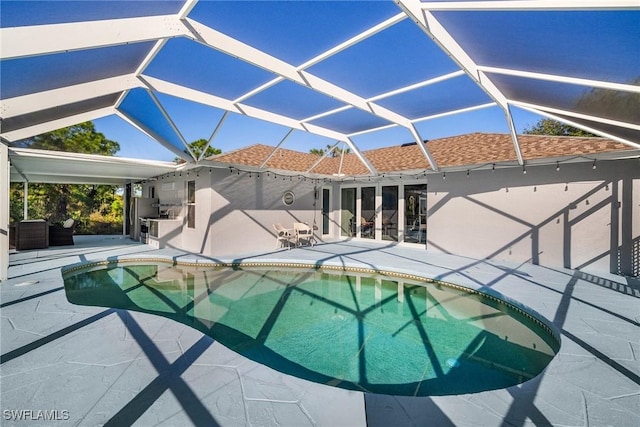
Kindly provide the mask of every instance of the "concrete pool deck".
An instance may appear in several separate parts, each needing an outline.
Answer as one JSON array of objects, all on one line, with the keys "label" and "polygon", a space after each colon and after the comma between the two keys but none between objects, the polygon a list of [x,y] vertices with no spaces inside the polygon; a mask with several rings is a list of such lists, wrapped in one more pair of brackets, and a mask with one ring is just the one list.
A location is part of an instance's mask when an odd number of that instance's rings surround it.
[{"label": "concrete pool deck", "polygon": [[449,255],[429,254],[420,249],[358,241],[323,244],[313,247],[234,257],[221,257],[215,261],[267,261],[360,266],[412,273],[504,295],[529,307],[550,321],[561,336],[561,350],[542,374],[526,383],[506,389],[458,396],[418,397],[397,397],[349,391],[318,384],[285,375],[240,356],[194,329],[159,316],[122,310],[72,305],[66,301],[60,268],[74,263],[128,257],[164,257],[189,261],[208,258],[169,249],[157,250],[118,236],[75,236],[76,246],[10,253],[9,280],[0,283],[0,351],[1,425],[152,425],[175,426],[194,425],[367,426],[454,425],[458,426],[547,425],[570,426],[640,426],[640,285],[638,280],[607,274],[595,275],[573,270],[483,261]]}]

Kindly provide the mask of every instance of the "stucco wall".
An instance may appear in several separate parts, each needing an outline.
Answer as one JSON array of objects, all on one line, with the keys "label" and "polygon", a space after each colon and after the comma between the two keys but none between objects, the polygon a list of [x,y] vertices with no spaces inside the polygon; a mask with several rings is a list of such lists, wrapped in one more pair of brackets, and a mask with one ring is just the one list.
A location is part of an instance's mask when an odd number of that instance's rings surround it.
[{"label": "stucco wall", "polygon": [[[247,173],[233,174],[219,169],[212,174],[212,186],[214,190],[212,195],[211,228],[209,232],[210,241],[209,254],[216,255],[243,253],[250,251],[267,251],[275,249],[276,240],[273,224],[280,223],[286,228],[292,228],[293,222],[306,222],[313,225],[315,213],[316,223],[320,221],[319,214],[314,212],[314,182],[300,180],[295,177],[291,180],[280,177],[274,178],[263,173],[257,179],[255,172],[250,178]],[[285,206],[281,198],[286,191],[292,191],[295,195],[295,202],[290,206]]]},{"label": "stucco wall", "polygon": [[[599,161],[595,170],[590,163],[562,164],[558,172],[555,166],[529,166],[525,175],[520,168],[471,171],[468,179],[466,172],[448,172],[444,181],[439,174],[428,174],[427,251],[444,252],[480,259],[502,259],[517,262],[530,262],[551,267],[579,268],[588,271],[620,271],[631,275],[639,273],[638,256],[640,245],[640,165],[637,159],[623,161]],[[161,191],[162,179],[153,183],[161,202],[173,201],[182,206],[187,199],[186,181],[196,179],[196,226],[192,230],[186,227],[186,206],[175,207],[175,213],[184,218],[182,227],[166,240],[167,246],[212,256],[242,254],[275,250],[276,241],[273,223],[280,223],[288,229],[295,222],[315,223],[319,229],[316,233],[317,240],[322,239],[321,188],[331,188],[331,234],[326,239],[339,239],[340,201],[340,185],[269,176],[265,174],[231,173],[226,169],[203,169],[196,178],[195,171],[169,180],[175,182],[175,191]],[[288,208],[282,201],[283,194],[289,190],[295,193],[295,203]],[[380,185],[403,185],[403,180],[386,178]],[[406,183],[419,185],[421,180]],[[318,200],[313,196],[317,187]]]},{"label": "stucco wall", "polygon": [[[189,179],[196,181],[196,209],[195,228],[188,228],[186,220],[187,210],[186,206],[174,208],[177,215],[183,218],[182,232],[167,240],[166,245],[210,256],[230,255],[258,251],[270,251],[275,249],[276,241],[273,223],[280,223],[286,228],[292,228],[293,222],[306,222],[312,225],[315,219],[317,226],[321,225],[319,199],[317,212],[315,211],[314,182],[296,178],[283,180],[281,176],[274,179],[273,175],[260,174],[260,178],[253,172],[249,178],[249,173],[232,174],[226,169],[213,169],[211,174],[204,168],[197,177],[193,171],[188,178],[185,173],[169,180],[175,183],[175,191],[161,191],[163,179],[151,184],[156,186],[156,193],[162,202],[173,201],[177,204],[184,204],[187,198],[186,183]],[[295,198],[294,204],[288,207],[283,204],[282,197],[286,191],[293,191]]]},{"label": "stucco wall", "polygon": [[530,262],[552,267],[566,267],[597,271],[615,271],[618,267],[618,247],[623,246],[622,268],[627,274],[638,267],[633,265],[631,247],[640,235],[640,208],[638,204],[640,184],[640,164],[635,160],[598,163],[594,170],[591,163],[562,164],[558,172],[554,166],[527,167],[527,174],[523,174],[521,168],[471,171],[468,179],[466,172],[448,173],[445,180],[435,178],[429,179],[428,214],[428,251],[459,254],[482,259],[487,258],[511,260],[517,262]]}]

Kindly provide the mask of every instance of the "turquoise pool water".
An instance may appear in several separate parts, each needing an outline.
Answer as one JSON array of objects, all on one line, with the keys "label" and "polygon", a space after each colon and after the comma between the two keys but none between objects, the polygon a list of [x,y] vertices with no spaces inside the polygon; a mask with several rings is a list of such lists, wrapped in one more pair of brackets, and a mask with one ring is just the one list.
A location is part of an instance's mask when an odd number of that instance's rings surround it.
[{"label": "turquoise pool water", "polygon": [[236,352],[279,371],[309,380],[343,388],[386,394],[426,396],[470,393],[507,387],[531,379],[542,371],[558,351],[558,343],[548,328],[525,312],[495,298],[446,284],[425,282],[417,279],[365,272],[297,268],[241,267],[200,267],[159,263],[127,263],[102,265],[71,270],[64,274],[66,296],[71,303],[134,310],[164,316],[200,330]]}]

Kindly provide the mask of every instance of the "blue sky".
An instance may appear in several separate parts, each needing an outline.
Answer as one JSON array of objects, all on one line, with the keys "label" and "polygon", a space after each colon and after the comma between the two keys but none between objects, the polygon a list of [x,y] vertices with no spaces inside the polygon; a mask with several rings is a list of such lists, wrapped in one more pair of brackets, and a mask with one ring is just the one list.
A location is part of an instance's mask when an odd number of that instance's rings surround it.
[{"label": "blue sky", "polygon": [[[199,1],[188,17],[297,67],[324,52],[390,18],[395,24],[321,61],[303,67],[308,73],[341,86],[363,100],[461,70],[458,65],[409,19],[396,20],[400,10],[393,1]],[[434,13],[470,57],[480,65],[623,83],[637,82],[640,60],[637,34],[640,11],[584,11],[443,11]],[[2,62],[0,93],[2,99],[133,73],[155,41],[134,43],[6,60]],[[142,74],[233,101],[276,77],[263,63],[255,65],[185,38],[170,38]],[[176,13],[182,7],[182,1],[121,1],[116,8],[113,2],[55,1],[33,2],[3,0],[0,22],[3,27]],[[492,102],[466,74],[381,99],[375,102],[411,120]],[[590,105],[576,102],[594,88],[571,83],[501,76],[487,73],[509,99],[587,114],[603,114]],[[345,105],[342,100],[284,80],[241,102],[243,104],[303,120]],[[433,139],[474,132],[509,132],[504,114],[498,106],[417,123],[422,138]],[[211,145],[225,152],[257,143],[276,145],[290,129],[232,113]],[[187,142],[210,136],[224,111],[158,93],[157,98]],[[119,156],[173,161],[174,154],[116,115],[94,120],[98,130],[121,145]],[[140,90],[124,99],[129,112],[138,112],[145,125],[181,147],[181,143],[150,97]],[[310,120],[313,124],[349,134],[363,126],[385,124],[385,120],[354,108]],[[353,137],[361,150],[406,143],[414,139],[406,129],[395,128]],[[283,147],[303,151],[333,145],[335,141],[296,130]],[[511,109],[518,133],[535,124],[541,117],[523,110]],[[606,111],[609,119],[627,121],[624,111]]]},{"label": "blue sky", "polygon": [[[289,129],[279,125],[232,113],[228,117],[214,140],[212,145],[226,152],[258,143],[275,146],[285,136]],[[504,115],[499,108],[487,108],[481,110],[418,123],[417,127],[424,139],[433,139],[475,132],[490,132],[507,133],[508,129]],[[117,155],[123,157],[141,158],[172,161],[176,155],[119,117],[113,115],[93,121],[96,128],[108,138],[120,143],[121,148]],[[206,111],[208,107],[202,108],[201,115],[191,115],[180,109],[182,103],[177,102],[174,108],[174,120],[188,142],[201,138],[208,139],[223,113],[219,110]],[[354,142],[363,150],[402,144],[413,140],[410,133],[403,128],[394,128],[353,137]],[[328,144],[333,145],[336,141],[301,131],[294,131],[282,147],[307,152],[312,148],[323,148]],[[542,117],[517,108],[512,110],[516,127],[519,132],[535,124]]]},{"label": "blue sky", "polygon": [[[359,2],[231,2],[201,1],[189,16],[294,65],[300,64],[380,22],[399,14],[399,8],[391,1],[363,3]],[[350,91],[365,98],[457,71],[459,67],[409,20],[405,20],[309,68],[312,74],[345,87]],[[143,73],[231,100],[276,77],[267,71],[188,40],[179,38],[170,40]],[[398,96],[383,99],[379,103],[410,118],[415,118],[486,103],[492,101],[466,77],[460,77]],[[301,119],[344,105],[339,101],[285,80],[245,101],[248,105]],[[500,108],[494,107],[418,123],[417,127],[424,139],[432,139],[474,132],[509,132],[505,117]],[[225,152],[258,143],[276,145],[290,129],[233,113],[227,119],[211,145]],[[208,139],[223,114],[221,110],[160,94],[158,98],[187,142],[202,138]],[[121,145],[120,156],[172,161],[175,155],[118,117],[112,116],[95,121],[98,130]],[[414,140],[409,131],[401,127],[356,136],[352,139],[363,150],[401,144]],[[318,125],[350,133],[359,120],[378,121],[357,109],[313,121]],[[333,145],[336,141],[295,130],[282,147],[303,151]],[[514,121],[518,131],[535,124],[540,117],[514,108]]]}]

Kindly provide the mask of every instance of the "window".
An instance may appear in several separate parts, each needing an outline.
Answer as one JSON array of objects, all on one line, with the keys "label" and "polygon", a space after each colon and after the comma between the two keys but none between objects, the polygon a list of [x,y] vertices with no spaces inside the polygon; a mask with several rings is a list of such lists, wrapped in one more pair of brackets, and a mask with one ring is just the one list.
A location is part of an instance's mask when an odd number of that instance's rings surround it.
[{"label": "window", "polygon": [[195,228],[195,202],[196,202],[195,198],[196,192],[195,181],[188,181],[187,184],[187,228]]},{"label": "window", "polygon": [[375,207],[376,187],[361,187],[361,225],[360,223],[361,230],[361,237],[371,239],[375,238],[375,225],[376,211]]},{"label": "window", "polygon": [[329,222],[330,206],[330,190],[327,188],[322,188],[322,215],[323,221],[322,230],[322,234],[325,235],[329,234],[330,220]]},{"label": "window", "polygon": [[356,233],[356,188],[343,188],[341,194],[341,236],[355,237]]},{"label": "window", "polygon": [[404,241],[415,243],[426,243],[426,228],[427,224],[426,217],[426,210],[427,184],[419,185],[408,185],[404,187],[405,205],[405,228]]},{"label": "window", "polygon": [[382,239],[385,240],[398,241],[398,186],[382,186]]}]

